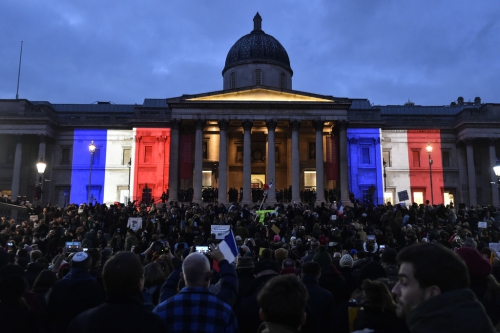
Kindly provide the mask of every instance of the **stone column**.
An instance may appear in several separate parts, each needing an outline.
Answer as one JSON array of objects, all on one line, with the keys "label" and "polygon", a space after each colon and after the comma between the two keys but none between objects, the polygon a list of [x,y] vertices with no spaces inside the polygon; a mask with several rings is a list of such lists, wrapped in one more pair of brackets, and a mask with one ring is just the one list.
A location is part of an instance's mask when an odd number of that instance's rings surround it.
[{"label": "stone column", "polygon": [[220,129],[219,159],[219,173],[218,196],[218,202],[220,203],[227,204],[227,191],[228,193],[227,184],[227,130],[229,126],[229,122],[225,119],[217,121]]},{"label": "stone column", "polygon": [[347,121],[343,120],[337,122],[339,139],[340,163],[340,182],[341,200],[344,206],[347,205],[352,205],[349,196],[348,172],[347,147],[347,129],[346,131],[348,125]]},{"label": "stone column", "polygon": [[292,132],[292,166],[291,164],[292,172],[292,202],[301,202],[300,195],[300,172],[299,139],[299,132],[301,121],[296,119],[290,121],[290,125]]},{"label": "stone column", "polygon": [[456,146],[458,157],[459,185],[459,189],[456,194],[459,194],[459,198],[455,200],[455,206],[458,207],[457,203],[463,203],[467,202],[469,197],[467,187],[468,189],[467,183],[468,185],[467,176],[467,169],[463,166],[467,165],[464,148],[465,148],[463,141],[457,141]]},{"label": "stone column", "polygon": [[177,119],[171,119],[171,130],[170,153],[170,158],[169,181],[169,201],[178,201],[179,177],[179,131],[181,124],[181,120]]},{"label": "stone column", "polygon": [[467,160],[468,183],[469,187],[469,206],[474,205],[472,206],[477,206],[477,195],[475,171],[473,146],[474,139],[470,138],[464,140],[466,144]]},{"label": "stone column", "polygon": [[243,195],[242,204],[252,204],[251,191],[251,129],[253,126],[253,122],[247,119],[242,122],[242,125],[244,129],[244,136],[243,159]]},{"label": "stone column", "polygon": [[12,201],[16,200],[18,195],[20,195],[19,191],[20,189],[21,166],[22,156],[22,135],[15,135],[16,141],[17,141],[16,146],[14,161],[12,181],[11,190]]},{"label": "stone column", "polygon": [[272,180],[273,182],[272,188],[268,191],[267,204],[272,205],[276,204],[276,172],[275,149],[275,130],[277,126],[277,121],[273,120],[266,121],[266,125],[268,129],[268,138],[267,161],[267,174],[266,181],[268,185]]},{"label": "stone column", "polygon": [[193,203],[202,204],[202,180],[203,158],[203,148],[202,150],[203,142],[203,129],[206,123],[202,120],[198,119],[194,121],[195,125],[195,145],[194,168],[194,184]]},{"label": "stone column", "polygon": [[[490,164],[489,162],[490,167],[491,179],[496,182],[497,178],[494,172],[492,167],[496,164],[497,157],[496,156],[496,152],[495,145],[498,139],[496,138],[490,138],[489,141],[489,152]],[[499,191],[496,185],[492,185],[494,186],[491,186],[492,192],[492,204],[496,207],[500,206],[499,197]]]},{"label": "stone column", "polygon": [[312,121],[315,129],[316,135],[316,157],[315,155],[316,161],[316,204],[319,205],[325,201],[324,194],[324,160],[323,153],[324,155],[323,146],[323,135],[324,121]]}]

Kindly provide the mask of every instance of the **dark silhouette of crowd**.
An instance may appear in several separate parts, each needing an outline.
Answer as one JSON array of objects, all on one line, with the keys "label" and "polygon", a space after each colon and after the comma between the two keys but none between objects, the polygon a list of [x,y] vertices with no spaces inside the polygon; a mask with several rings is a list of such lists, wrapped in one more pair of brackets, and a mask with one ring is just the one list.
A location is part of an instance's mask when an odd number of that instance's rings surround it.
[{"label": "dark silhouette of crowd", "polygon": [[[288,199],[292,189],[275,191],[283,200],[272,206],[261,206],[268,212],[262,216],[256,212],[261,204],[241,205],[239,189],[229,189],[230,207],[217,203],[216,189],[206,188],[202,196],[205,203],[201,205],[168,201],[150,204],[71,204],[64,208],[47,205],[27,208],[34,219],[19,221],[0,216],[0,332],[243,332],[314,332],[349,332],[367,329],[376,332],[493,332],[500,322],[500,264],[497,245],[500,233],[497,207],[414,204],[410,205],[336,204],[337,191],[327,190],[327,202],[314,206],[313,191],[302,191],[303,203],[290,203]],[[218,239],[212,232],[213,225],[229,225],[237,251],[234,258],[226,252],[231,241]],[[192,192],[185,199],[192,198]]]}]

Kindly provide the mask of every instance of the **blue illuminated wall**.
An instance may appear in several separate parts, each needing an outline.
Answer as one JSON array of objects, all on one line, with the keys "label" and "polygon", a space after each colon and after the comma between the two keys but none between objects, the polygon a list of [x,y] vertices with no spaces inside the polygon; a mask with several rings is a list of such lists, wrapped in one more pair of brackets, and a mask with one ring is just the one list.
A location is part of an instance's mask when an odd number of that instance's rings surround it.
[{"label": "blue illuminated wall", "polygon": [[88,147],[93,140],[96,147],[96,151],[93,157],[92,170],[91,189],[90,191],[91,201],[102,203],[103,201],[105,177],[106,156],[107,136],[107,130],[75,130],[74,132],[71,187],[70,201],[77,204],[86,203],[88,200],[88,194],[91,157]]},{"label": "blue illuminated wall", "polygon": [[374,186],[373,202],[375,205],[384,203],[383,196],[384,189],[383,178],[383,170],[381,140],[381,130],[378,128],[348,128],[347,132],[348,144],[349,189],[360,202],[370,200],[370,187]]}]

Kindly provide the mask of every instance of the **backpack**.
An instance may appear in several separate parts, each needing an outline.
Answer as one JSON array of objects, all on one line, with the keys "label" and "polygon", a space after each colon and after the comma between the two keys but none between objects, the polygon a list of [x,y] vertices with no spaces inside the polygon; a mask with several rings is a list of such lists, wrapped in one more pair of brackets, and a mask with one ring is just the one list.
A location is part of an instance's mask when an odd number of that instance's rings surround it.
[{"label": "backpack", "polygon": [[151,311],[155,308],[155,304],[153,302],[153,294],[155,291],[157,287],[158,286],[153,286],[149,288],[144,288],[143,292],[142,290],[142,294],[144,301],[144,306],[145,306],[147,310]]}]

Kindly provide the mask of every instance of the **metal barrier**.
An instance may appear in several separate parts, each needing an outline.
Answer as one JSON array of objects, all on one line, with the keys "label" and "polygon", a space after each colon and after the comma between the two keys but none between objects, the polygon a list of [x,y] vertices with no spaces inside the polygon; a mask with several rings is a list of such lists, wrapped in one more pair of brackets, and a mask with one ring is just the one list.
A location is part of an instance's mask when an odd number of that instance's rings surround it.
[{"label": "metal barrier", "polygon": [[28,209],[24,207],[5,203],[0,203],[0,217],[5,217],[9,219],[13,219],[15,220],[17,224],[19,224],[24,221],[28,221],[29,220]]}]

